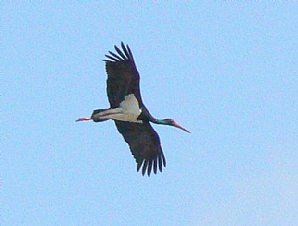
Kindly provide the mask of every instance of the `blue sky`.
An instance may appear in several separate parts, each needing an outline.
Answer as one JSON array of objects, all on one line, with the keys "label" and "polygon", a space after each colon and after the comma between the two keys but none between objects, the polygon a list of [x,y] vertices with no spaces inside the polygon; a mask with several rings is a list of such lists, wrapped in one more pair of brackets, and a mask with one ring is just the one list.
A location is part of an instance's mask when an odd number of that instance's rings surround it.
[{"label": "blue sky", "polygon": [[[298,221],[298,76],[298,3],[294,1],[66,1],[30,1],[26,3],[15,1],[2,1],[0,5],[1,15],[1,110],[1,225],[116,225],[211,225],[295,225]],[[153,115],[159,118],[173,118],[190,130],[191,134],[166,126],[154,126],[160,135],[167,162],[164,172],[147,178],[136,172],[136,165],[127,145],[117,131],[112,121],[100,123],[75,123],[76,118],[89,115],[93,109],[107,107],[106,78],[103,59],[105,54],[122,41],[129,44],[133,52],[141,77],[141,88],[143,99]]]}]

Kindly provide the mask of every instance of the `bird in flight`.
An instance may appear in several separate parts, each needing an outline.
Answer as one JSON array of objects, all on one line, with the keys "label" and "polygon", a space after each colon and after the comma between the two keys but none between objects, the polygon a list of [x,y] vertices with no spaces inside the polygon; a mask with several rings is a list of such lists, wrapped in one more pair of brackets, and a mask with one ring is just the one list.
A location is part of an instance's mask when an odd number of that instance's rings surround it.
[{"label": "bird in flight", "polygon": [[159,136],[149,123],[151,122],[157,124],[168,125],[173,126],[182,130],[190,133],[190,131],[184,128],[172,119],[157,119],[153,117],[145,106],[142,100],[139,87],[140,77],[131,51],[128,45],[124,45],[123,41],[121,44],[122,50],[116,46],[114,46],[116,53],[109,51],[109,55],[106,55],[105,63],[106,71],[108,76],[107,83],[107,93],[110,105],[110,108],[106,109],[95,109],[90,117],[81,117],[75,121],[83,121],[92,120],[95,122],[101,122],[109,119],[113,119],[118,130],[122,135],[128,144],[137,164],[137,172],[141,169],[143,175],[147,172],[148,176],[150,176],[152,169],[155,174],[157,173],[157,168],[162,173],[162,168],[166,166],[166,161],[163,153]]}]

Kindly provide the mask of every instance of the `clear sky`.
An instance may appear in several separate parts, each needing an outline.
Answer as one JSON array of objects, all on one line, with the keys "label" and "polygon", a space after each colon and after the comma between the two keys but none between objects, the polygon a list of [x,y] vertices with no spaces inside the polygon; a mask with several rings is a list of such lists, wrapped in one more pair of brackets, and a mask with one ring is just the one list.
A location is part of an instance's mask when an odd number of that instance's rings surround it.
[{"label": "clear sky", "polygon": [[[165,226],[192,225],[220,226],[241,225],[297,225],[298,219],[298,20],[298,1],[85,1],[74,1],[16,1],[0,1],[1,35],[1,76],[0,80],[1,116],[1,226],[26,225],[35,226],[46,225],[106,225],[110,226],[127,225],[160,225]],[[133,52],[141,77],[141,89],[144,102],[156,118],[172,118],[193,132],[189,134],[171,127],[153,125],[160,135],[167,162],[164,172],[148,177],[136,172],[136,165],[127,145],[111,121],[100,123],[87,122],[75,123],[77,117],[90,115],[93,109],[109,107],[106,92],[106,77],[103,59],[105,54],[122,41],[129,44]]]}]

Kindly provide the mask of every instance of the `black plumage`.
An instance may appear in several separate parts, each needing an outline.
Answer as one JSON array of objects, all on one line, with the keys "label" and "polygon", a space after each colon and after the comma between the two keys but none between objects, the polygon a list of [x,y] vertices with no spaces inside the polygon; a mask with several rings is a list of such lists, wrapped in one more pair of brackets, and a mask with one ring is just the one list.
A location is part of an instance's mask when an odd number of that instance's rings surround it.
[{"label": "black plumage", "polygon": [[121,43],[122,51],[115,45],[115,49],[119,55],[109,51],[110,55],[106,55],[107,59],[105,60],[106,64],[106,71],[108,76],[107,83],[107,93],[111,108],[117,108],[126,96],[133,93],[138,100],[139,106],[142,110],[142,113],[140,117],[143,121],[143,123],[137,123],[114,120],[117,128],[129,145],[131,151],[137,163],[137,171],[142,167],[142,174],[144,175],[147,169],[147,173],[149,176],[153,168],[153,173],[157,173],[157,167],[161,172],[163,166],[166,167],[166,161],[162,149],[159,136],[149,123],[149,121],[154,119],[144,105],[141,97],[139,85],[140,77],[131,51],[128,45]]},{"label": "black plumage", "polygon": [[169,125],[175,127],[187,132],[190,132],[172,119],[157,119],[153,117],[145,106],[141,97],[139,84],[140,82],[140,77],[131,51],[128,45],[121,44],[121,49],[116,46],[114,46],[116,53],[109,51],[109,55],[106,55],[106,71],[108,76],[107,83],[107,93],[110,105],[110,109],[98,109],[93,111],[91,117],[81,117],[75,121],[81,121],[92,120],[95,122],[101,122],[109,119],[113,119],[118,130],[122,135],[128,144],[133,155],[137,163],[137,170],[143,169],[141,171],[143,175],[147,172],[148,176],[150,176],[152,169],[156,175],[158,168],[161,172],[166,165],[166,161],[162,149],[159,136],[149,123],[151,122],[156,124]]}]

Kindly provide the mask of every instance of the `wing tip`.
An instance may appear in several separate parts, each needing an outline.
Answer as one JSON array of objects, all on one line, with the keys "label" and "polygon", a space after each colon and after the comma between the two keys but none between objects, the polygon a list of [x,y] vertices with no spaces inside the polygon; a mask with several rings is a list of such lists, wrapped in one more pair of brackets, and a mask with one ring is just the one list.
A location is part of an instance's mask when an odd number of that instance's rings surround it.
[{"label": "wing tip", "polygon": [[109,62],[116,62],[127,61],[131,63],[136,67],[133,55],[131,50],[128,44],[125,45],[123,41],[122,40],[120,45],[122,49],[122,51],[118,46],[114,45],[114,48],[118,54],[117,56],[117,54],[110,51],[108,51],[109,55],[107,54],[104,56],[109,59],[105,59],[102,61]]},{"label": "wing tip", "polygon": [[157,174],[158,170],[161,172],[164,170],[162,169],[166,167],[166,161],[163,153],[162,152],[153,159],[142,159],[141,161],[137,161],[137,172],[139,172],[142,168],[141,173],[144,177],[147,172],[147,176],[150,177],[152,171],[155,174]]}]

